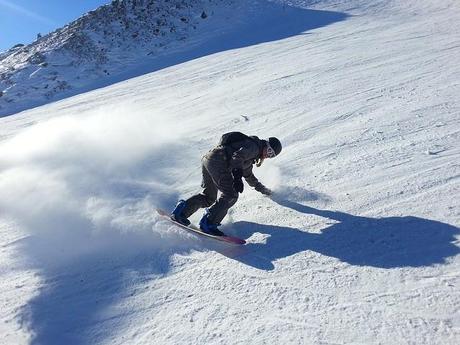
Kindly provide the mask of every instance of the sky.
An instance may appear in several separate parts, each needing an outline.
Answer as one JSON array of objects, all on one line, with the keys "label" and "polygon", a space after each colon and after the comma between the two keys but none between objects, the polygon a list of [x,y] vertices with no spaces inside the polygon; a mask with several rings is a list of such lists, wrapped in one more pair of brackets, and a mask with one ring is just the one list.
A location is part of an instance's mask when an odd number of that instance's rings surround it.
[{"label": "sky", "polygon": [[111,1],[109,0],[80,0],[76,1],[70,0],[65,1],[61,0],[0,0],[0,51],[4,51],[16,44],[20,43],[27,44],[33,42],[36,38],[38,33],[46,34],[76,19],[85,13]]}]

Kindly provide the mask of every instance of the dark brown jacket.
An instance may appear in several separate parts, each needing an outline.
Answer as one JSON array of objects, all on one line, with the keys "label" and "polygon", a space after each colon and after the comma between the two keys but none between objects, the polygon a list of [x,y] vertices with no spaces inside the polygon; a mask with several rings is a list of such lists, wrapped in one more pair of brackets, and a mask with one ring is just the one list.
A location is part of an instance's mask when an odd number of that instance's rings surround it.
[{"label": "dark brown jacket", "polygon": [[262,152],[266,142],[255,136],[252,136],[248,139],[223,146],[219,146],[209,152],[205,157],[208,159],[223,159],[227,161],[226,167],[230,173],[233,169],[238,169],[242,171],[243,176],[248,184],[253,187],[257,187],[260,183],[253,173],[252,169],[257,160],[262,158]]}]

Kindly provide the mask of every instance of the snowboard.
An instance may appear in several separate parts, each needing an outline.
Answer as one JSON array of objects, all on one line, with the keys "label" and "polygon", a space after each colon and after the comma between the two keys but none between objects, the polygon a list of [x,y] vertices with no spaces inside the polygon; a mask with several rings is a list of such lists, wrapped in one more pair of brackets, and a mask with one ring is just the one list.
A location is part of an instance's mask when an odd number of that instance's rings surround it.
[{"label": "snowboard", "polygon": [[247,242],[244,240],[236,237],[228,236],[217,236],[209,234],[206,233],[202,231],[197,227],[195,225],[191,224],[188,226],[186,226],[178,222],[177,222],[170,218],[170,213],[167,212],[161,209],[156,209],[157,213],[164,219],[168,220],[174,224],[184,229],[194,233],[200,235],[217,240],[223,242],[240,245],[244,244]]}]

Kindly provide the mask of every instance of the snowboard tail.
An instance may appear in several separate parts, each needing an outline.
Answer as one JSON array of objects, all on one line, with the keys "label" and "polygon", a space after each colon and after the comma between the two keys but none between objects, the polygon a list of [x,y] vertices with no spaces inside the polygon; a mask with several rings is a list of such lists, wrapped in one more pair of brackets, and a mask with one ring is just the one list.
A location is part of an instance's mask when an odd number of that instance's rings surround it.
[{"label": "snowboard tail", "polygon": [[157,213],[163,218],[168,220],[174,224],[186,230],[194,233],[200,235],[207,237],[212,238],[219,241],[228,243],[241,245],[246,243],[246,241],[242,239],[235,237],[225,235],[223,236],[217,236],[205,233],[199,228],[192,224],[187,226],[176,221],[171,218],[169,213],[161,209],[156,209]]}]

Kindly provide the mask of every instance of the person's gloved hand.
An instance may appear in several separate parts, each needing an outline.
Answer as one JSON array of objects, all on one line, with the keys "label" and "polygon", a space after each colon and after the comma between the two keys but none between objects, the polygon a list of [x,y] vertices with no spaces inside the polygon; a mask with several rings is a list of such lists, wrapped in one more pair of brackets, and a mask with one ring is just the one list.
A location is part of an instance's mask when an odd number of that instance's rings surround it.
[{"label": "person's gloved hand", "polygon": [[234,190],[239,193],[242,193],[244,189],[244,185],[242,179],[236,179],[238,180],[233,180],[233,184],[232,185]]},{"label": "person's gloved hand", "polygon": [[268,196],[272,194],[272,191],[268,188],[261,184],[260,184],[255,187],[256,191],[257,191],[263,194]]},{"label": "person's gloved hand", "polygon": [[233,169],[232,173],[233,177],[233,181],[232,186],[235,191],[239,193],[242,193],[244,189],[244,185],[242,179],[242,171],[238,169]]}]

